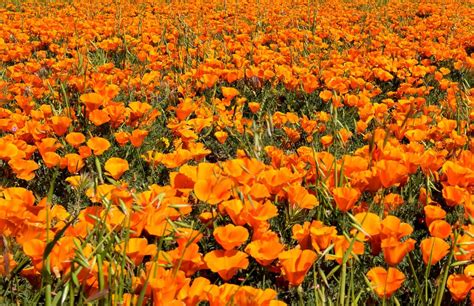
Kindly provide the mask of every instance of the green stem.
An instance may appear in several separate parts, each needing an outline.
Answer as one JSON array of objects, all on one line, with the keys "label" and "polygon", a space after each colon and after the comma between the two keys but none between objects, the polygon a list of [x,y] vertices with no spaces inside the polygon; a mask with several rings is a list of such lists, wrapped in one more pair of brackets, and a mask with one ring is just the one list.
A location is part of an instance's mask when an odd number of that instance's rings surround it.
[{"label": "green stem", "polygon": [[69,293],[69,304],[70,306],[74,306],[75,305],[74,302],[75,298],[74,293],[74,283],[75,282],[71,281],[69,283],[70,288]]},{"label": "green stem", "polygon": [[454,241],[452,245],[448,260],[445,266],[444,265],[443,277],[442,281],[438,289],[434,305],[436,306],[440,306],[441,304],[445,289],[449,272],[449,268],[453,259],[454,251],[455,244],[457,240],[457,231],[455,234]]},{"label": "green stem", "polygon": [[97,254],[98,275],[99,287],[99,291],[103,291],[105,287],[105,282],[103,270],[103,265],[102,256],[99,254]]},{"label": "green stem", "polygon": [[47,284],[45,290],[45,304],[46,306],[50,306],[52,305],[52,301],[51,298],[52,298],[51,291],[51,285],[49,284]]},{"label": "green stem", "polygon": [[[407,257],[408,259],[409,265],[412,273],[414,277],[415,283],[416,288],[418,296],[421,297],[423,296],[422,291],[417,275],[411,258],[411,254],[409,253]],[[423,305],[425,305],[425,301],[423,299]]]},{"label": "green stem", "polygon": [[340,292],[340,305],[343,306],[344,306],[345,294],[346,281],[347,265],[346,261],[344,261],[342,267],[341,275]]}]

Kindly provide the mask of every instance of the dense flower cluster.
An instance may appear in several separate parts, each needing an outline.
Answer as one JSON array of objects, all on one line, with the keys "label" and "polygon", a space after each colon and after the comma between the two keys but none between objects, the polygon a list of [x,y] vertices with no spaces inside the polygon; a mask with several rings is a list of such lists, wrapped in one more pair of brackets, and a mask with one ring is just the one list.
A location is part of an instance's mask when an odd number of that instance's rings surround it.
[{"label": "dense flower cluster", "polygon": [[[72,0],[68,1],[15,1],[0,6],[0,272],[3,284],[28,279],[22,290],[32,292],[37,302],[83,303],[102,300],[114,304],[196,305],[202,301],[213,305],[283,305],[294,302],[323,304],[334,297],[343,304],[395,299],[403,304],[474,301],[474,106],[474,1],[342,1],[270,0],[206,1],[97,1]],[[18,297],[6,288],[2,295]]]}]

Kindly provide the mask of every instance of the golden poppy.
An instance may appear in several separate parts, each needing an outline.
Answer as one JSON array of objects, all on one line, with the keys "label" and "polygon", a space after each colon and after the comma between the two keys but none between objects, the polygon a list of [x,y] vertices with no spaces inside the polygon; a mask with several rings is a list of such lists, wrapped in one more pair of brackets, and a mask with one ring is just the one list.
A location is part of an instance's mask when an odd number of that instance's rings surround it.
[{"label": "golden poppy", "polygon": [[51,126],[56,135],[60,136],[64,135],[67,131],[72,121],[70,118],[62,116],[55,116],[51,117]]},{"label": "golden poppy", "polygon": [[223,87],[221,88],[223,96],[228,100],[232,100],[232,99],[240,94],[238,90],[234,88],[228,87]]},{"label": "golden poppy", "polygon": [[15,174],[17,178],[29,181],[33,179],[35,175],[34,171],[38,169],[39,169],[39,165],[34,161],[33,160],[17,159],[12,159],[7,163]]},{"label": "golden poppy", "polygon": [[307,189],[298,184],[292,184],[287,190],[288,197],[289,203],[296,207],[308,209],[312,209],[320,204],[315,195],[308,193]]},{"label": "golden poppy", "polygon": [[219,143],[224,144],[227,139],[228,135],[228,133],[223,131],[218,131],[214,133],[214,135],[218,141]]},{"label": "golden poppy", "polygon": [[226,281],[231,279],[237,272],[238,270],[247,268],[249,263],[247,254],[243,252],[233,249],[235,250],[215,250],[208,253],[204,256],[204,260],[208,268],[213,272],[217,272],[222,279]]},{"label": "golden poppy", "polygon": [[311,267],[317,258],[317,254],[313,251],[309,250],[303,250],[296,248],[283,252],[281,252],[278,256],[284,275],[291,285],[296,286],[300,285],[304,281],[304,277]]},{"label": "golden poppy", "polygon": [[398,218],[389,214],[381,223],[381,230],[380,234],[382,239],[390,237],[395,237],[399,240],[404,237],[411,234],[413,231],[413,227],[408,224],[403,222]]},{"label": "golden poppy", "polygon": [[405,275],[397,269],[389,267],[388,270],[381,267],[376,267],[368,270],[367,276],[371,282],[372,288],[379,297],[384,298],[388,298],[394,294],[401,286],[405,280]]},{"label": "golden poppy", "polygon": [[198,167],[197,181],[194,186],[194,192],[197,198],[202,201],[206,202],[210,204],[217,204],[228,199],[231,194],[232,182],[230,179],[223,176],[219,173],[220,171],[218,167],[213,164],[201,163]]},{"label": "golden poppy", "polygon": [[433,221],[437,220],[444,219],[446,215],[446,213],[441,207],[433,205],[427,205],[424,207],[425,219],[427,226],[429,226]]},{"label": "golden poppy", "polygon": [[53,152],[47,152],[42,156],[45,164],[48,168],[51,168],[56,166],[60,164],[61,158],[57,153]]},{"label": "golden poppy", "polygon": [[123,174],[125,172],[129,170],[129,166],[128,161],[120,158],[113,157],[108,159],[105,163],[104,167],[108,174],[114,178],[116,180],[118,180]]},{"label": "golden poppy", "polygon": [[407,167],[403,164],[397,161],[391,160],[382,160],[376,163],[376,167],[378,171],[378,175],[382,184],[386,189],[392,186],[400,184],[405,183],[408,178],[408,171]]},{"label": "golden poppy", "polygon": [[429,231],[431,236],[434,237],[438,237],[442,239],[445,239],[449,237],[451,233],[451,227],[449,223],[443,220],[436,220],[432,222],[431,222],[429,226]]},{"label": "golden poppy", "polygon": [[104,138],[100,137],[91,137],[87,142],[87,146],[92,150],[94,154],[98,156],[101,155],[110,148],[110,144],[108,140]]},{"label": "golden poppy", "polygon": [[447,255],[450,249],[450,245],[442,239],[437,237],[430,237],[422,240],[420,246],[423,258],[424,263],[426,264],[430,263],[432,266],[438,262]]},{"label": "golden poppy", "polygon": [[100,95],[96,93],[88,93],[80,96],[80,98],[81,102],[85,104],[88,112],[92,111],[99,108],[103,103],[105,99]]},{"label": "golden poppy", "polygon": [[333,188],[332,193],[335,202],[338,209],[344,212],[346,212],[352,208],[359,199],[361,195],[360,191],[358,189],[349,187],[336,187],[338,188]]},{"label": "golden poppy", "polygon": [[148,134],[148,131],[141,129],[135,129],[131,134],[129,138],[131,143],[134,147],[141,147],[145,139]]},{"label": "golden poppy", "polygon": [[110,117],[107,112],[106,112],[102,110],[96,109],[92,111],[88,114],[88,116],[89,120],[96,126],[100,126],[110,121]]},{"label": "golden poppy", "polygon": [[77,147],[78,147],[83,143],[84,143],[86,139],[84,135],[81,133],[75,132],[73,132],[66,135],[65,139],[67,143],[76,148]]},{"label": "golden poppy", "polygon": [[228,224],[225,226],[218,227],[214,230],[213,235],[217,242],[226,250],[230,250],[235,248],[239,246],[247,240],[249,236],[247,229],[241,226],[236,226],[232,224]]},{"label": "golden poppy", "polygon": [[401,242],[394,237],[389,237],[381,241],[381,248],[383,252],[385,261],[388,265],[393,266],[398,265],[402,261],[406,254],[414,249],[416,242],[414,239],[409,239],[405,241]]},{"label": "golden poppy", "polygon": [[448,277],[447,282],[447,286],[452,298],[456,302],[460,302],[464,300],[467,296],[474,286],[474,281],[472,277],[467,276],[463,274],[453,274]]},{"label": "golden poppy", "polygon": [[333,226],[325,226],[322,222],[318,221],[313,221],[310,226],[309,231],[310,232],[311,244],[316,251],[319,252],[326,250],[337,236],[337,229]]},{"label": "golden poppy", "polygon": [[249,243],[245,249],[245,253],[246,252],[251,256],[260,264],[264,266],[270,265],[279,255],[284,249],[284,245],[279,242],[279,238],[275,233],[271,234],[267,233],[264,237],[260,237],[256,240],[254,240],[250,243]]}]

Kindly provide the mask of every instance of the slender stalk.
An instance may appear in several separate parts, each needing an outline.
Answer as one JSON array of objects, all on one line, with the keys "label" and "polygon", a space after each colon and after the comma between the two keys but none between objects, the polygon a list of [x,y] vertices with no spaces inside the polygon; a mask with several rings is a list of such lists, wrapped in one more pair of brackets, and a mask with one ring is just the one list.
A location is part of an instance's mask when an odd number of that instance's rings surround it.
[{"label": "slender stalk", "polygon": [[47,306],[51,306],[52,304],[51,284],[47,284],[45,288],[45,305]]},{"label": "slender stalk", "polygon": [[347,269],[347,265],[346,261],[344,261],[342,267],[340,284],[339,297],[340,302],[338,303],[342,306],[344,306],[345,296],[346,279]]},{"label": "slender stalk", "polygon": [[[412,261],[411,254],[409,253],[407,257],[408,257],[408,261],[410,268],[411,271],[413,275],[415,282],[416,289],[419,297],[422,297],[422,291],[419,280],[418,279],[417,274]],[[425,305],[426,300],[425,302],[423,299],[423,305]]]},{"label": "slender stalk", "polygon": [[99,254],[97,254],[98,275],[99,287],[99,291],[103,291],[105,287],[105,280],[103,270],[103,265],[102,256]]},{"label": "slender stalk", "polygon": [[441,283],[439,287],[438,288],[434,305],[436,306],[440,306],[442,302],[443,297],[446,285],[449,272],[449,268],[451,264],[454,254],[454,249],[458,234],[456,230],[456,232],[454,237],[454,241],[452,244],[451,250],[449,255],[448,260],[443,268],[443,278]]}]

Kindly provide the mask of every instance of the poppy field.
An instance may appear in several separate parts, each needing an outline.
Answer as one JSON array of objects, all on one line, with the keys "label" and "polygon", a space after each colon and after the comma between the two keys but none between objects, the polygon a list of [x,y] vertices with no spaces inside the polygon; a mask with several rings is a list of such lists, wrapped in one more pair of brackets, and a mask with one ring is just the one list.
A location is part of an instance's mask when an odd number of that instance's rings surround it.
[{"label": "poppy field", "polygon": [[13,0],[0,3],[0,304],[37,305],[413,305],[474,305],[474,0],[133,0]]}]

